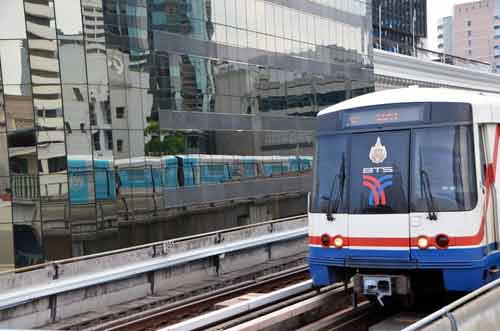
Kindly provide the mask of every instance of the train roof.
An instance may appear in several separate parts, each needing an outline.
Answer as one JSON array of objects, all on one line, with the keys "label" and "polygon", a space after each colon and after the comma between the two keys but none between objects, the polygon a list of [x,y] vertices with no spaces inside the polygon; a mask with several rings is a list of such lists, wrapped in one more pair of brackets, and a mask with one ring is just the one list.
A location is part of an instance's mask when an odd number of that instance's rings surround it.
[{"label": "train roof", "polygon": [[157,164],[161,162],[160,157],[155,157],[143,156],[141,157],[127,158],[121,159],[117,159],[114,161],[115,165],[119,166],[124,165],[146,165]]},{"label": "train roof", "polygon": [[500,96],[492,94],[454,89],[440,88],[426,88],[411,87],[407,88],[385,90],[362,95],[337,104],[327,108],[319,112],[318,116],[349,109],[371,106],[402,103],[417,102],[447,102],[468,103],[474,105],[496,104],[500,106]]}]

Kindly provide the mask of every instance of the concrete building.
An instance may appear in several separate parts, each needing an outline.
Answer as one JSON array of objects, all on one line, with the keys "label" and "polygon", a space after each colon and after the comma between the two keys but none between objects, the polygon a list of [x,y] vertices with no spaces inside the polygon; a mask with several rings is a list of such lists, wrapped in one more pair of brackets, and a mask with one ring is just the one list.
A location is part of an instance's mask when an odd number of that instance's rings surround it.
[{"label": "concrete building", "polygon": [[492,64],[495,67],[500,65],[499,57],[495,55],[500,54],[497,50],[500,46],[500,26],[498,16],[500,1],[494,0],[483,0],[454,6],[453,31],[453,47],[454,55],[461,57],[468,58]]},{"label": "concrete building", "polygon": [[499,73],[500,71],[500,0],[495,0],[494,24],[494,40],[493,44],[494,50],[493,49],[494,63],[495,68]]},{"label": "concrete building", "polygon": [[438,34],[437,39],[438,37],[438,50],[443,53],[453,55],[453,16],[448,16],[440,19],[437,26]]}]

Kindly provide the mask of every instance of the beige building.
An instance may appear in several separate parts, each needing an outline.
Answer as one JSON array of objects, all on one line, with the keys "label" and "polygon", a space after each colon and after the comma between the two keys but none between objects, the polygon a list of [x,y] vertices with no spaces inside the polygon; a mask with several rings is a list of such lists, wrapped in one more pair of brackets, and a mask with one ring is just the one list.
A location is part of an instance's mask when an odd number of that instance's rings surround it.
[{"label": "beige building", "polygon": [[489,63],[498,67],[500,63],[499,58],[500,36],[495,36],[500,33],[500,20],[497,13],[500,9],[500,1],[496,0],[483,0],[457,5],[454,7],[453,28],[453,47],[454,55]]}]

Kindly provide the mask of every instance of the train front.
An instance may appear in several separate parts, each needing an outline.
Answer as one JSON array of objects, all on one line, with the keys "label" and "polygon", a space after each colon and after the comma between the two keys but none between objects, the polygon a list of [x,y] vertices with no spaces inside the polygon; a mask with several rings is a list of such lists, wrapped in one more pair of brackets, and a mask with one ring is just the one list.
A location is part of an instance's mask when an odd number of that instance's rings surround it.
[{"label": "train front", "polygon": [[372,106],[354,100],[346,103],[350,108],[323,112],[319,117],[316,151],[314,188],[309,203],[310,239],[310,266],[314,284],[318,287],[353,278],[356,291],[379,298],[396,294],[408,295],[421,290],[469,291],[482,285],[487,277],[488,249],[484,237],[484,192],[478,196],[478,178],[482,174],[475,165],[481,162],[479,156],[474,153],[475,138],[471,105],[463,102],[426,102],[388,103]]}]

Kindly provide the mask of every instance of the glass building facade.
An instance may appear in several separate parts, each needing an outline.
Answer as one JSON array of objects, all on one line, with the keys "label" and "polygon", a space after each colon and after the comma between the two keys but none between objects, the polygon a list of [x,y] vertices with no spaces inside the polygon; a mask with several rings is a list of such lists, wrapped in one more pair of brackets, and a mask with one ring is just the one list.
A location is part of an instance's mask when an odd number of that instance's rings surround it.
[{"label": "glass building facade", "polygon": [[414,47],[419,48],[423,47],[423,39],[427,37],[427,0],[373,0],[373,23],[374,47],[394,52],[410,55],[414,53]]},{"label": "glass building facade", "polygon": [[1,69],[0,122],[0,268],[10,268],[130,246],[221,227],[238,225],[306,212],[306,193],[310,190],[315,118],[317,112],[335,103],[373,90],[371,1],[356,0],[8,0],[0,14],[0,63]]}]

